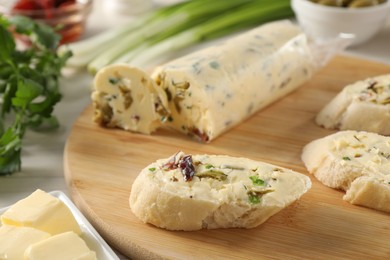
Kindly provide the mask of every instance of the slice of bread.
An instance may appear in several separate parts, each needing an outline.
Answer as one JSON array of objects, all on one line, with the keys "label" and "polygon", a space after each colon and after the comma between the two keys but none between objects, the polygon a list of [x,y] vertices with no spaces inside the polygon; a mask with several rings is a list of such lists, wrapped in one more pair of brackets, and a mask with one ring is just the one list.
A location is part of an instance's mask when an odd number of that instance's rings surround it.
[{"label": "slice of bread", "polygon": [[302,159],[309,172],[313,174],[320,181],[324,184],[330,187],[347,191],[343,199],[353,204],[360,205],[388,212],[390,212],[390,137],[386,137],[378,134],[361,131],[351,131],[342,131],[311,142],[304,147],[302,155]]},{"label": "slice of bread", "polygon": [[327,128],[334,129],[367,131],[386,135],[390,135],[390,74],[378,76],[354,83],[345,87],[333,100],[324,107],[316,117],[316,123]]},{"label": "slice of bread", "polygon": [[203,229],[230,228],[234,227],[241,228],[253,228],[263,223],[270,217],[289,205],[310,189],[311,183],[309,177],[293,171],[273,165],[244,158],[240,158],[218,155],[186,155],[181,151],[170,158],[158,160],[143,169],[132,185],[130,197],[130,206],[133,213],[142,221],[169,230],[183,230],[187,231]]}]

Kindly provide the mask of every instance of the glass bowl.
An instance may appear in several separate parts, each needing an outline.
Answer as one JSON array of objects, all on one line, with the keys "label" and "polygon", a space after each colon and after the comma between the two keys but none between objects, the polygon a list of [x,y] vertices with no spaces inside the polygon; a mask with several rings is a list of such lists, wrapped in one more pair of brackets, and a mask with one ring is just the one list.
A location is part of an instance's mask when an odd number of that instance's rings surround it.
[{"label": "glass bowl", "polygon": [[18,0],[14,1],[6,0],[0,0],[0,13],[3,13],[5,16],[20,15],[26,16],[38,21],[44,22],[56,29],[58,33],[62,35],[62,38],[60,44],[71,42],[77,40],[82,34],[84,32],[87,19],[92,9],[93,1],[91,0],[75,0],[74,3],[63,5],[57,8],[45,9],[37,9],[29,10],[27,5],[25,9],[14,9],[15,4],[23,1]]}]

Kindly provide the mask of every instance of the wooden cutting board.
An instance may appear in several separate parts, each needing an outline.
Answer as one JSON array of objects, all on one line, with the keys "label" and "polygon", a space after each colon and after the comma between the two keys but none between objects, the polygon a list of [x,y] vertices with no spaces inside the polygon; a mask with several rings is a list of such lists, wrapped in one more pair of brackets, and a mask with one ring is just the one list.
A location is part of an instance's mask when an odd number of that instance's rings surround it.
[{"label": "wooden cutting board", "polygon": [[318,127],[313,120],[318,111],[342,89],[345,85],[370,76],[390,73],[390,67],[385,65],[349,57],[337,57],[310,81],[293,93],[263,110],[209,144],[201,144],[173,131],[163,129],[150,136],[131,133],[116,129],[105,129],[94,124],[91,119],[93,112],[91,105],[82,113],[74,125],[65,148],[65,175],[72,197],[76,204],[109,244],[124,254],[135,259],[167,258],[172,259],[258,259],[262,258],[285,259],[299,259],[303,258],[318,259],[363,259],[390,259],[390,215],[374,210],[352,205],[342,200],[343,192],[326,187],[310,176],[313,182],[312,189],[297,202],[274,216],[261,226],[253,229],[233,229],[205,230],[194,232],[172,232],[141,223],[130,211],[128,201],[132,183],[142,168],[159,158],[166,158],[180,150],[190,153],[224,154],[232,156],[240,156],[275,164],[308,174],[300,159],[301,148],[310,141],[335,132]]}]

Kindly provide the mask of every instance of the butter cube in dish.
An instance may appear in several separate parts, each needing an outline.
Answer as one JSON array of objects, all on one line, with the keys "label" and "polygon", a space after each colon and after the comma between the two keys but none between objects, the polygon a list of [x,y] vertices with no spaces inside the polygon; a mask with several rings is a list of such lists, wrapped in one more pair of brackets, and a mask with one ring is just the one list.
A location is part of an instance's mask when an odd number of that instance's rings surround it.
[{"label": "butter cube in dish", "polygon": [[25,250],[31,245],[46,239],[50,237],[50,234],[30,227],[19,227],[4,225],[0,226],[0,259],[18,260],[23,260]]},{"label": "butter cube in dish", "polygon": [[50,260],[54,259],[59,260],[67,260],[71,259],[84,260],[97,260],[95,252],[91,251],[86,244],[83,239],[79,237],[76,233],[70,231],[63,233],[59,234],[29,246],[25,252],[24,256],[26,260]]},{"label": "butter cube in dish", "polygon": [[80,227],[69,208],[60,200],[43,191],[38,189],[27,197],[19,201],[12,206],[1,216],[1,220],[4,225],[22,226],[27,227],[32,227],[48,233],[54,235],[68,231],[72,231],[79,235],[81,234]]}]

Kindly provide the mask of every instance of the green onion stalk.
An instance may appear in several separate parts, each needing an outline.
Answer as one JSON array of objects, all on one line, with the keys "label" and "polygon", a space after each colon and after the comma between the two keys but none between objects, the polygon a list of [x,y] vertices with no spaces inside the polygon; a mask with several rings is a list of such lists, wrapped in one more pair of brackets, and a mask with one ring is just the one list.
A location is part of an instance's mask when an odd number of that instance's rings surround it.
[{"label": "green onion stalk", "polygon": [[290,7],[289,1],[270,1],[254,1],[235,10],[228,15],[221,15],[180,33],[164,39],[157,38],[146,43],[140,47],[122,55],[122,57],[114,62],[129,63],[134,66],[139,67],[146,68],[156,59],[164,54],[179,50],[201,42],[210,40],[247,28],[264,23],[293,16],[293,12]]},{"label": "green onion stalk", "polygon": [[217,0],[213,1],[203,0],[193,0],[162,8],[138,18],[132,23],[86,40],[74,43],[61,47],[59,51],[71,50],[74,56],[68,61],[67,66],[76,67],[87,67],[90,73],[94,74],[99,70],[109,64],[123,62],[142,67],[164,55],[170,52],[182,49],[197,43],[217,38],[247,28],[278,19],[289,18],[293,16],[289,0]]}]

